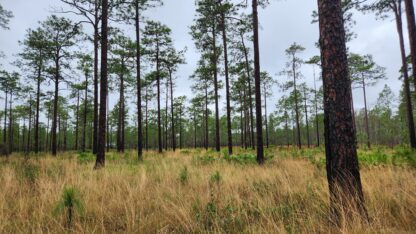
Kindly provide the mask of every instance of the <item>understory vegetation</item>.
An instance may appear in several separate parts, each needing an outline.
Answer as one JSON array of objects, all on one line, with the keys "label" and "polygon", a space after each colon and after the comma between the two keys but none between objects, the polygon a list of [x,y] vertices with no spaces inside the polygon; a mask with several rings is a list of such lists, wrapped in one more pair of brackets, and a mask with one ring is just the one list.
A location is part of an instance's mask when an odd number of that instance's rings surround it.
[{"label": "understory vegetation", "polygon": [[[0,169],[0,233],[48,232],[59,233],[70,231],[85,233],[119,232],[136,233],[203,233],[210,232],[239,233],[243,232],[270,233],[283,232],[300,233],[339,232],[337,228],[328,224],[329,198],[325,168],[325,156],[323,147],[299,150],[294,148],[274,147],[265,150],[266,160],[263,166],[257,166],[254,151],[235,148],[235,155],[229,156],[224,149],[220,154],[212,150],[189,149],[161,154],[151,151],[144,154],[144,161],[138,162],[134,150],[121,154],[109,151],[105,169],[92,171],[95,158],[91,153],[66,152],[55,157],[48,155],[39,156],[14,154],[7,158],[1,158]],[[416,173],[415,153],[402,147],[391,148],[376,147],[371,150],[363,149],[358,150],[366,204],[370,218],[369,223],[357,222],[342,225],[341,232],[366,233],[410,233],[416,229],[416,184],[414,180]]]}]

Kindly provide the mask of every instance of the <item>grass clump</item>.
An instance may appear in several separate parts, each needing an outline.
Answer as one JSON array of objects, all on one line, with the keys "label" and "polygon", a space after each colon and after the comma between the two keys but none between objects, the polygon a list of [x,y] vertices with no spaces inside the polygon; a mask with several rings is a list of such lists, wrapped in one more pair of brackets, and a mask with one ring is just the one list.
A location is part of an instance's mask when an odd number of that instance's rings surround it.
[{"label": "grass clump", "polygon": [[60,214],[64,214],[65,220],[65,225],[67,229],[71,229],[75,218],[78,215],[83,215],[84,209],[83,203],[79,193],[75,187],[65,187],[62,193],[61,198],[58,202],[55,208],[53,213],[56,215]]},{"label": "grass clump", "polygon": [[186,166],[184,166],[181,170],[179,174],[179,180],[182,185],[186,185],[188,183],[189,175],[188,170]]}]

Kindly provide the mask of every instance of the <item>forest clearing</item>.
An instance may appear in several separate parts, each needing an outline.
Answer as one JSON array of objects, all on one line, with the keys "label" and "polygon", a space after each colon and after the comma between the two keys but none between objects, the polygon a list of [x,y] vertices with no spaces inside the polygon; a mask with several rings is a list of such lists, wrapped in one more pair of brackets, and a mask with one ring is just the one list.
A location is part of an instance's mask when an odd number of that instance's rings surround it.
[{"label": "forest clearing", "polygon": [[1,0],[0,9],[0,233],[416,233],[416,110],[416,20],[413,0],[318,0],[312,1],[230,0]]},{"label": "forest clearing", "polygon": [[[144,153],[144,162],[137,162],[135,152],[129,151],[123,154],[108,152],[106,170],[91,171],[95,158],[91,153],[68,152],[56,158],[49,155],[33,156],[27,159],[22,155],[14,155],[9,160],[1,159],[0,182],[3,188],[0,192],[0,233],[46,232],[61,233],[69,229],[79,233],[104,233],[109,232],[138,233],[203,233],[207,232],[222,233],[325,233],[338,231],[328,223],[328,193],[324,161],[324,151],[320,148],[300,150],[282,147],[266,149],[267,159],[264,166],[257,166],[254,152],[236,148],[235,156],[226,156],[226,151],[219,153],[197,149],[186,149],[160,154],[153,152]],[[414,180],[416,174],[414,154],[402,148],[392,149],[381,148],[370,150],[359,150],[364,194],[370,219],[368,223],[355,222],[341,225],[341,232],[366,233],[412,233],[416,228],[416,184]],[[68,210],[72,203],[73,207],[71,222],[68,219]],[[62,208],[63,196],[70,196],[66,205]]]}]

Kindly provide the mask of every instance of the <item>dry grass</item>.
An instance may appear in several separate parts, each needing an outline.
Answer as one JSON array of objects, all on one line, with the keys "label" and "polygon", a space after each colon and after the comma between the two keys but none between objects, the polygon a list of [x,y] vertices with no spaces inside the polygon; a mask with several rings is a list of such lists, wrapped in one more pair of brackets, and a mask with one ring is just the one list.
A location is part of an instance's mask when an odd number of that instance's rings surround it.
[{"label": "dry grass", "polygon": [[84,209],[77,212],[71,230],[80,233],[110,233],[114,232],[133,233],[199,233],[203,232],[226,233],[310,233],[325,232],[364,233],[410,233],[416,231],[416,170],[409,167],[387,166],[374,166],[361,168],[367,206],[371,220],[370,224],[356,223],[345,226],[338,230],[330,226],[327,219],[328,197],[326,178],[324,168],[313,165],[309,160],[280,156],[289,152],[275,150],[269,154],[276,155],[262,167],[249,162],[244,164],[222,160],[204,161],[204,151],[185,151],[160,155],[153,153],[146,153],[144,162],[137,163],[133,152],[123,155],[112,155],[104,170],[92,171],[93,162],[82,163],[73,155],[62,155],[57,158],[46,156],[31,159],[27,162],[21,157],[14,155],[8,160],[0,158],[0,233],[60,233],[68,231],[64,212],[54,212],[61,198],[64,188],[73,187],[78,190]]}]

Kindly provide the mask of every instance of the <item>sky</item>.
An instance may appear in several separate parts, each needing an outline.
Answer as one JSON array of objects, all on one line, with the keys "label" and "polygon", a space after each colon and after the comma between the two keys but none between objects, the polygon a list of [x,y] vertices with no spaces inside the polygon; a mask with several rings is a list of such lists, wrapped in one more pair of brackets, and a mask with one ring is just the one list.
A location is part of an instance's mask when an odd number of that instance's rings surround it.
[{"label": "sky", "polygon": [[[271,4],[264,9],[259,9],[260,35],[260,56],[261,70],[266,71],[276,80],[281,81],[286,80],[286,77],[279,76],[279,72],[283,70],[287,61],[285,50],[295,41],[307,49],[299,56],[305,60],[319,54],[319,50],[314,46],[319,36],[319,29],[317,24],[311,24],[312,12],[317,9],[317,2],[312,0],[270,0]],[[387,78],[367,90],[368,100],[370,107],[375,105],[379,93],[386,84],[392,89],[397,97],[402,83],[398,79],[401,65],[398,38],[394,21],[390,19],[378,22],[372,14],[364,15],[355,11],[354,16],[356,23],[353,29],[357,36],[348,46],[351,52],[362,54],[371,54],[377,64],[386,68]],[[186,59],[187,63],[181,66],[176,74],[177,80],[177,85],[174,96],[185,95],[188,99],[192,98],[191,83],[189,78],[192,74],[199,56],[189,33],[195,14],[194,0],[164,0],[164,6],[146,11],[145,15],[148,19],[160,21],[171,28],[175,47],[180,50],[187,47]],[[65,6],[58,0],[0,0],[0,4],[6,9],[13,11],[15,17],[10,21],[10,30],[0,30],[0,50],[5,53],[7,59],[0,60],[3,68],[10,70],[20,70],[9,64],[16,59],[15,55],[21,51],[18,41],[23,41],[27,28],[36,28],[54,9]],[[311,66],[305,64],[302,68],[304,80],[309,86],[313,87],[313,71]],[[274,109],[278,99],[282,94],[281,90],[276,85],[272,90],[273,96],[268,99],[268,107]],[[362,108],[364,102],[361,90],[353,90],[355,108]],[[133,38],[134,32],[132,27],[123,27],[125,34]],[[110,106],[117,102],[117,96],[113,93],[110,97]],[[224,114],[225,98],[221,98],[221,114]],[[408,52],[408,38],[406,33],[406,48]],[[65,15],[75,20],[71,15]],[[89,25],[84,28],[89,31]],[[224,81],[224,76],[219,78]],[[407,29],[405,24],[403,29]]]}]

